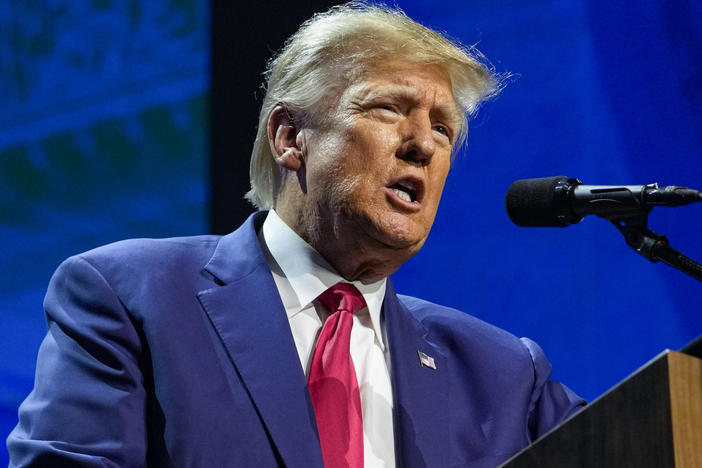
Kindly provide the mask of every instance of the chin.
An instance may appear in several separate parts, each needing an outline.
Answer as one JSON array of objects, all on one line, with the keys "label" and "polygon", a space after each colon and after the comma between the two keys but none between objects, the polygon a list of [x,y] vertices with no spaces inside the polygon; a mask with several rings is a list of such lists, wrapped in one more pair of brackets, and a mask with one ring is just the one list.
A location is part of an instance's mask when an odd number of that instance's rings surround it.
[{"label": "chin", "polygon": [[375,226],[376,235],[374,236],[378,241],[392,250],[407,252],[408,258],[418,252],[421,248],[426,240],[428,232],[402,216],[399,218],[391,215],[383,217]]}]

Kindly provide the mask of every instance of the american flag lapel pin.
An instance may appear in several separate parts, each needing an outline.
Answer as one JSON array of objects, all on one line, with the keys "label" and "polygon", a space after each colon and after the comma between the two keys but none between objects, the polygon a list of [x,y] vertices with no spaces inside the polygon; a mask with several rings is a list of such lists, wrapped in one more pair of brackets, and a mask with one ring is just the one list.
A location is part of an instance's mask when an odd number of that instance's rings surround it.
[{"label": "american flag lapel pin", "polygon": [[436,367],[435,363],[434,358],[418,350],[417,352],[421,366],[430,368],[436,371]]}]

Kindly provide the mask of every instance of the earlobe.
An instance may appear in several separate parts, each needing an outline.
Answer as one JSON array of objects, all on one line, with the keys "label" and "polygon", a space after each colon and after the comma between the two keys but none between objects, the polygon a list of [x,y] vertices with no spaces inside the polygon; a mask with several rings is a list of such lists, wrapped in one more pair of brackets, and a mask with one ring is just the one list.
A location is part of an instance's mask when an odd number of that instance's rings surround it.
[{"label": "earlobe", "polygon": [[277,164],[287,169],[294,171],[298,171],[303,165],[303,155],[297,144],[298,134],[298,129],[290,113],[290,110],[280,104],[274,108],[269,118],[267,131],[271,152]]}]

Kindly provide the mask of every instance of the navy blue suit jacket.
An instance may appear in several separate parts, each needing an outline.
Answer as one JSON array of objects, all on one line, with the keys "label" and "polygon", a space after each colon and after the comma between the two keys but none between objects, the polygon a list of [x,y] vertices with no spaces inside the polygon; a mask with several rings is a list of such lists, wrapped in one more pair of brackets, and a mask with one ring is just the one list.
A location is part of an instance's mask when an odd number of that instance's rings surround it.
[{"label": "navy blue suit jacket", "polygon": [[[45,302],[48,331],[39,351],[35,388],[20,408],[20,421],[8,439],[12,466],[76,466],[322,467],[321,452],[307,386],[283,306],[258,244],[256,230],[266,215],[259,213],[230,235],[119,242],[67,259],[53,276]],[[584,403],[563,386],[548,380],[551,368],[536,343],[516,337],[459,311],[395,293],[389,281],[384,304],[394,397],[395,446],[398,467],[493,467],[566,418]],[[434,358],[436,369],[419,365],[418,350]]]}]

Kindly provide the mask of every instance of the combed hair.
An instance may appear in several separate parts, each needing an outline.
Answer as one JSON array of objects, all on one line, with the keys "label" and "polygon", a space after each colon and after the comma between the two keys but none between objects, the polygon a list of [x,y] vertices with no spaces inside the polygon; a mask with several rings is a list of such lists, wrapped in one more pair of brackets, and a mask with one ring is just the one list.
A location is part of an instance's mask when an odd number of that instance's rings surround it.
[{"label": "combed hair", "polygon": [[287,171],[275,163],[267,136],[267,124],[273,110],[278,104],[301,111],[310,118],[324,116],[342,89],[359,77],[366,67],[391,59],[423,64],[437,64],[445,68],[450,77],[455,101],[464,112],[464,119],[453,153],[464,143],[467,133],[467,117],[475,113],[480,104],[500,91],[500,81],[481,53],[473,47],[467,47],[413,21],[399,8],[359,1],[354,1],[315,15],[303,23],[297,32],[287,40],[280,52],[271,59],[264,75],[266,79],[266,93],[259,116],[258,129],[251,157],[250,170],[251,189],[245,196],[259,209],[273,209]]}]

